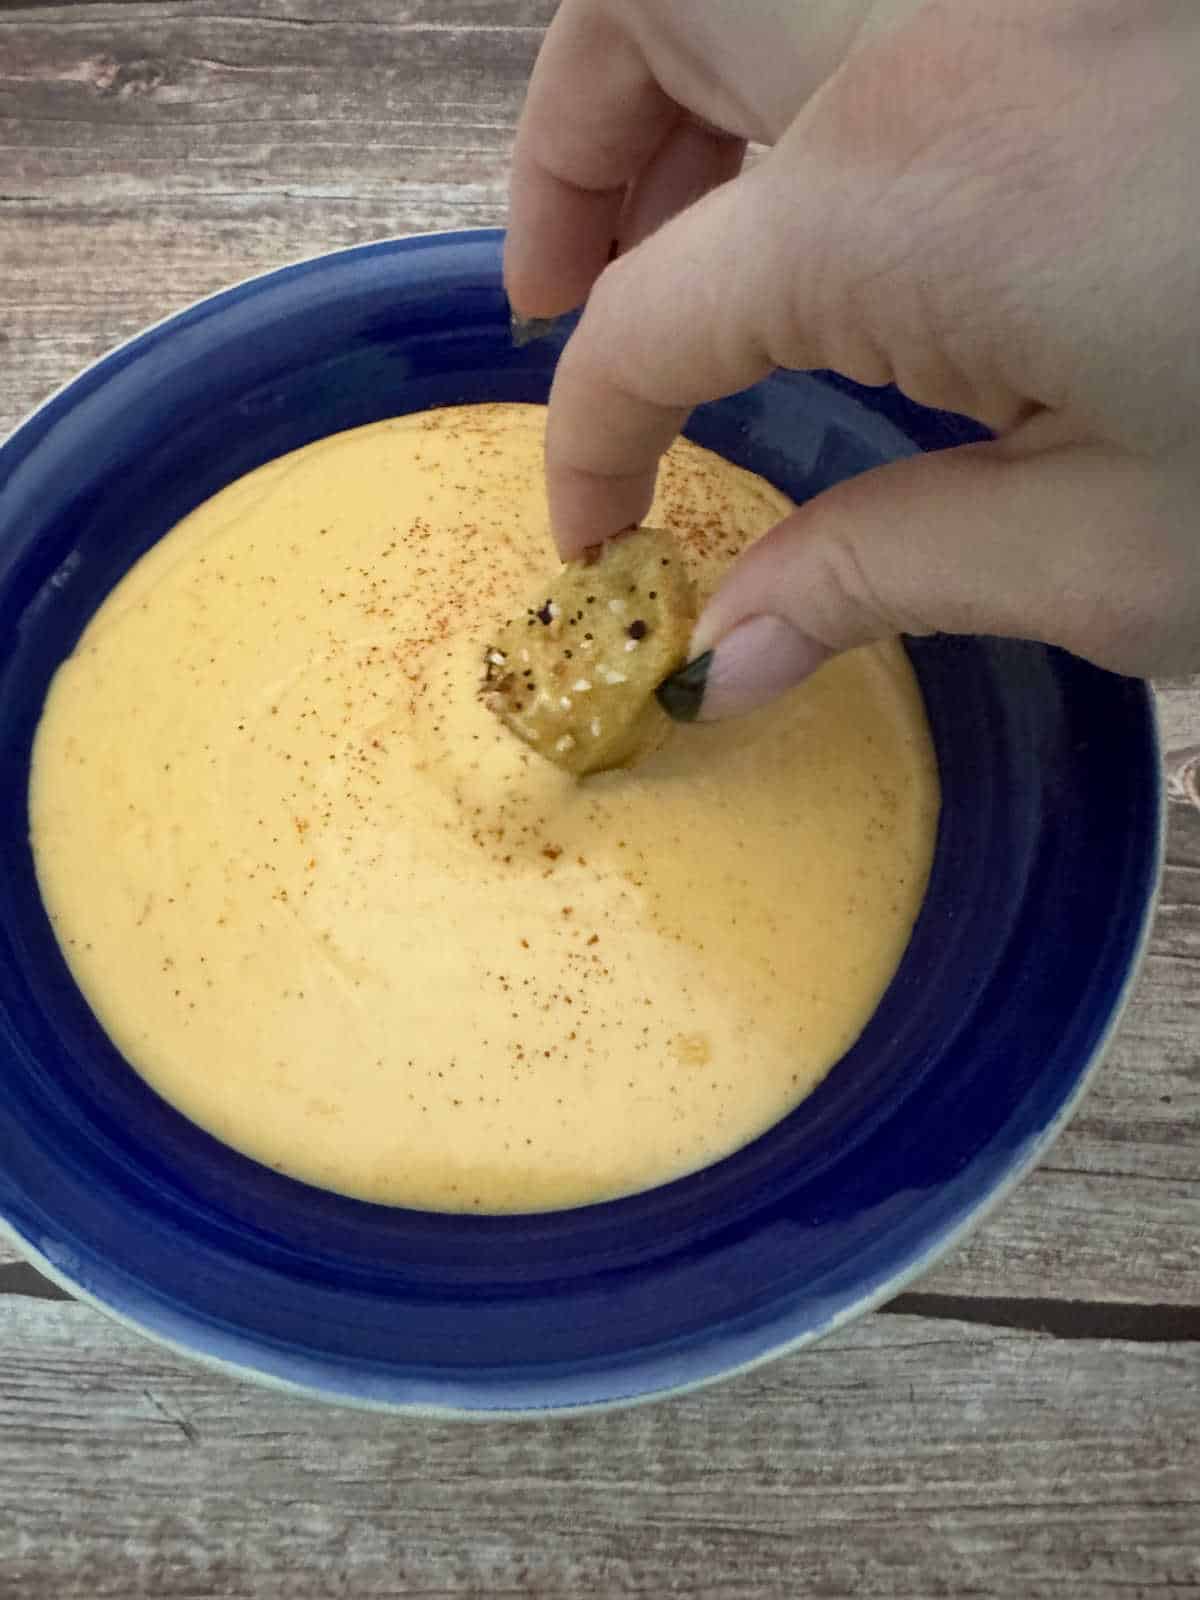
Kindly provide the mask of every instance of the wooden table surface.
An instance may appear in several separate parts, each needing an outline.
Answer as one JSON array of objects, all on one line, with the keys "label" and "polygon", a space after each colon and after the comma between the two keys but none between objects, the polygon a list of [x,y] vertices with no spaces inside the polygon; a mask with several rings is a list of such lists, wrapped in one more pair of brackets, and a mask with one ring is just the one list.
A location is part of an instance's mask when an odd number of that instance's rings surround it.
[{"label": "wooden table surface", "polygon": [[[622,1414],[538,1424],[451,1425],[381,1418],[305,1404],[207,1374],[70,1301],[0,1244],[0,1597],[27,1600],[116,1597],[517,1596],[873,1597],[1200,1597],[1200,688],[1176,682],[1160,689],[1171,796],[1168,866],[1149,961],[1110,1058],[1083,1109],[1047,1161],[968,1243],[902,1299],[818,1347],[691,1397]],[[145,324],[230,281],[313,252],[401,232],[502,222],[511,130],[551,0],[132,0],[121,4],[0,3],[0,433],[91,358]]]}]

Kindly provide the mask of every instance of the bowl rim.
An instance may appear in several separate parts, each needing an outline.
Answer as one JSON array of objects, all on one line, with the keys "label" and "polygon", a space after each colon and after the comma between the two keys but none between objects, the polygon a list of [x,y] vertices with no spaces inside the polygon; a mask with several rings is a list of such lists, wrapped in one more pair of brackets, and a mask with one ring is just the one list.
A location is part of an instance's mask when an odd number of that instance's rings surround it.
[{"label": "bowl rim", "polygon": [[[94,1293],[48,1255],[9,1218],[0,1213],[0,1235],[53,1284],[140,1337],[223,1376],[248,1381],[275,1392],[359,1410],[442,1420],[532,1420],[620,1410],[670,1399],[743,1374],[821,1340],[896,1297],[983,1224],[1040,1161],[1070,1122],[1108,1055],[1144,967],[1162,886],[1167,828],[1167,798],[1161,763],[1161,719],[1152,686],[1142,683],[1150,732],[1159,761],[1154,773],[1155,827],[1137,938],[1101,1032],[1059,1110],[1010,1156],[1006,1172],[956,1221],[935,1232],[919,1255],[858,1299],[840,1308],[827,1321],[787,1338],[750,1357],[682,1381],[630,1395],[509,1407],[460,1406],[348,1393],[274,1372],[184,1341],[142,1321]],[[135,344],[195,310],[294,270],[427,240],[448,244],[504,240],[504,229],[489,227],[407,232],[297,257],[225,284],[173,309],[99,353],[38,403],[0,439],[0,453],[95,370]]]},{"label": "bowl rim", "polygon": [[[676,1384],[632,1395],[533,1407],[460,1407],[337,1393],[190,1346],[142,1323],[83,1288],[0,1216],[0,1237],[12,1242],[34,1267],[69,1295],[143,1338],[224,1377],[249,1381],[274,1392],[356,1410],[440,1421],[537,1421],[630,1409],[674,1399],[741,1376],[823,1340],[895,1298],[979,1228],[1026,1177],[1065,1130],[1106,1059],[1144,965],[1161,886],[1166,805],[1160,785],[1159,825],[1156,842],[1155,875],[1137,945],[1105,1030],[1071,1092],[1054,1119],[1029,1140],[1004,1176],[959,1223],[938,1235],[921,1256],[859,1300],[841,1309],[822,1327],[806,1330],[748,1359]],[[1150,696],[1156,741],[1160,731],[1157,704]]]}]

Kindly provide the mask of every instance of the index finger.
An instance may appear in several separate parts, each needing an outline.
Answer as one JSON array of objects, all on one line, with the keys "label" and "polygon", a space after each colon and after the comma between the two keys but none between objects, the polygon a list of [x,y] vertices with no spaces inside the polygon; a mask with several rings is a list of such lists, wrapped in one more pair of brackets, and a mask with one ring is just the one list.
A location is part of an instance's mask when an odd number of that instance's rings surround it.
[{"label": "index finger", "polygon": [[786,246],[773,219],[774,203],[763,165],[710,192],[604,271],[559,362],[550,399],[547,427],[546,466],[551,525],[565,560],[641,520],[650,506],[658,461],[694,406],[749,386],[772,370],[772,326],[791,289]]},{"label": "index finger", "polygon": [[515,144],[511,182],[508,236],[505,251],[505,285],[514,310],[524,317],[552,317],[580,305],[607,261],[628,187],[670,133],[682,113],[655,80],[637,43],[595,0],[566,0],[550,27],[534,69]]}]

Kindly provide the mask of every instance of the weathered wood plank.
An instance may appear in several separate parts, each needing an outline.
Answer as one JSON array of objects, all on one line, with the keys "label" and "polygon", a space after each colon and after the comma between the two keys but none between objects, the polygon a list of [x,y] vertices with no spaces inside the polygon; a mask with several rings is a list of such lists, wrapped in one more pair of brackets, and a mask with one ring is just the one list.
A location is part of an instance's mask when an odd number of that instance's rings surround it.
[{"label": "weathered wood plank", "polygon": [[[27,21],[38,13],[50,12],[55,23],[65,26],[78,21],[126,24],[130,16],[152,19],[186,14],[268,24],[326,24],[332,20],[327,0],[0,0],[0,19],[12,14],[17,21]],[[353,11],[355,23],[397,25],[423,23],[443,28],[542,29],[547,25],[561,0],[355,0]]]},{"label": "weathered wood plank", "polygon": [[627,1413],[563,1421],[466,1427],[329,1410],[211,1377],[69,1305],[0,1301],[0,1350],[0,1412],[0,1592],[32,1600],[222,1597],[421,1596],[691,1595],[696,1600],[763,1600],[1004,1596],[1029,1600],[1199,1593],[1200,1348],[1076,1343],[902,1318],[874,1319],[820,1347],[695,1396]]},{"label": "weathered wood plank", "polygon": [[18,121],[4,148],[45,153],[30,176],[47,181],[59,159],[68,170],[74,153],[86,153],[85,130],[111,127],[116,151],[138,157],[137,180],[155,172],[167,189],[202,187],[211,166],[194,147],[171,140],[164,149],[136,147],[139,129],[220,129],[225,136],[217,159],[237,167],[247,125],[256,130],[254,149],[273,136],[279,139],[278,160],[302,162],[315,141],[317,151],[338,152],[352,174],[375,154],[370,145],[352,143],[349,131],[369,127],[387,153],[411,125],[492,130],[509,126],[542,31],[531,25],[461,25],[405,15],[401,7],[370,20],[326,8],[320,19],[290,20],[276,9],[262,18],[190,6],[142,10],[112,22],[98,19],[87,6],[67,12],[15,13],[0,16],[0,112]]},{"label": "weathered wood plank", "polygon": [[204,4],[8,11],[0,21],[0,300],[0,427],[6,428],[73,370],[149,321],[228,282],[316,251],[423,228],[489,225],[503,221],[509,139],[546,6],[467,5],[465,13],[485,20],[517,14],[518,22],[482,30],[447,27],[445,6],[373,6],[352,24],[296,26],[297,17],[320,15],[320,7],[258,5],[229,9]]}]

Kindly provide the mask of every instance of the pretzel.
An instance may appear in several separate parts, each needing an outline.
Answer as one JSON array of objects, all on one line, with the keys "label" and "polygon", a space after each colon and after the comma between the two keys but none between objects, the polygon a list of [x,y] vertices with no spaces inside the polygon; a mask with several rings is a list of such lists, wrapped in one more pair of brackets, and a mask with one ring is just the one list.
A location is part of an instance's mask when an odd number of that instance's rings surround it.
[{"label": "pretzel", "polygon": [[481,693],[486,704],[518,737],[547,759],[577,776],[632,764],[662,744],[670,725],[653,694],[662,680],[684,663],[695,618],[695,597],[680,548],[667,532],[643,527],[608,542],[593,559],[570,562],[539,591],[522,614],[506,625],[486,648]]}]

